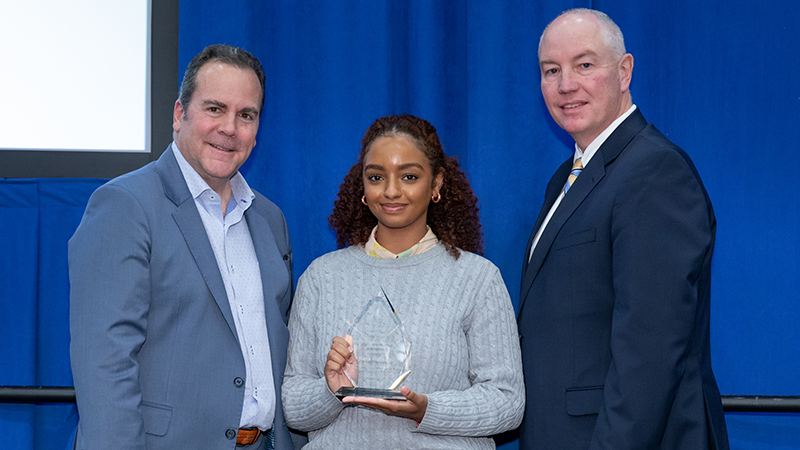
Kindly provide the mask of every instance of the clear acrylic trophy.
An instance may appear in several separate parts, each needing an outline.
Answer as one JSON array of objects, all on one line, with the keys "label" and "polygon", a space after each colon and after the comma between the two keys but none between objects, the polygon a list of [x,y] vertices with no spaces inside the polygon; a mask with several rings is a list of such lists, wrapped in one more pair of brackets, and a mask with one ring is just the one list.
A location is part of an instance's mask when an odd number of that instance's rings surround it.
[{"label": "clear acrylic trophy", "polygon": [[376,397],[397,400],[406,400],[399,390],[395,390],[410,372],[410,348],[411,344],[404,327],[383,289],[379,287],[353,324],[348,334],[352,336],[355,364],[346,366],[344,370],[354,387],[343,387],[336,391],[337,397],[354,396]]}]

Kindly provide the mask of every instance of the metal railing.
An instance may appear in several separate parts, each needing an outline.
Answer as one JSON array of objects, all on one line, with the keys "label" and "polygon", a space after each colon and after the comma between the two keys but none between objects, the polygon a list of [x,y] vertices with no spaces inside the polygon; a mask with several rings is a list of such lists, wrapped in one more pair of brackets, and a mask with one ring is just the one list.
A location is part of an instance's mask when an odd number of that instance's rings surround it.
[{"label": "metal railing", "polygon": [[800,396],[748,396],[722,395],[722,404],[725,412],[746,412],[769,413],[800,413]]},{"label": "metal railing", "polygon": [[[722,395],[722,404],[725,412],[779,413],[800,413],[800,396]],[[0,386],[0,403],[28,404],[75,403],[75,392],[73,387],[65,386]]]},{"label": "metal railing", "polygon": [[75,392],[74,387],[68,386],[0,386],[0,403],[25,404],[64,403],[75,403]]}]

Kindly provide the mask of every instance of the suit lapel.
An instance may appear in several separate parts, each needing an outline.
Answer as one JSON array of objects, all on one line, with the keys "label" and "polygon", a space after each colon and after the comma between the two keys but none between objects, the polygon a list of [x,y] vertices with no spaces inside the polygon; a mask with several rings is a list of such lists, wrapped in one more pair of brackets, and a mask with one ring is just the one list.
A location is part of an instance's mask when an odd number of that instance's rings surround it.
[{"label": "suit lapel", "polygon": [[[553,243],[561,228],[577,208],[586,198],[605,174],[605,167],[601,162],[593,158],[585,168],[570,189],[568,194],[564,197],[545,228],[530,259],[521,284],[520,306],[521,310],[528,293],[546,257],[549,253]],[[569,171],[562,177],[565,183]],[[572,162],[570,158],[568,165],[570,170]],[[542,212],[546,215],[550,208]],[[557,197],[562,189],[558,189]]]},{"label": "suit lapel", "polygon": [[[277,288],[284,280],[279,279],[282,273],[287,272],[282,260],[282,256],[275,241],[268,220],[256,211],[256,205],[252,205],[245,213],[245,215],[259,265],[262,282],[268,328],[272,325],[271,318],[277,318],[278,322],[282,322],[279,306],[275,296]],[[288,279],[288,272],[285,277]]]},{"label": "suit lapel", "polygon": [[[637,133],[643,129],[647,124],[638,107],[606,140],[584,169],[558,207],[544,230],[529,262],[523,265],[524,269],[521,285],[519,311],[521,312],[528,293],[550,251],[556,237],[563,226],[578,207],[587,197],[606,174],[606,167],[614,161]],[[568,175],[572,163],[571,158],[561,166],[552,179],[548,189],[556,192],[551,202],[547,201],[540,214],[534,229],[535,234],[558,195]],[[526,256],[530,253],[533,236],[529,241]],[[552,191],[547,197],[553,197]]]},{"label": "suit lapel", "polygon": [[545,196],[545,200],[535,223],[527,244],[524,256],[522,275],[523,273],[523,281],[529,265],[531,249],[537,232],[543,223],[548,213],[560,194],[561,188],[565,182],[570,171],[572,163],[572,157],[561,165],[551,179],[547,186]]},{"label": "suit lapel", "polygon": [[[283,317],[276,296],[276,287],[288,282],[288,273],[282,259],[282,254],[279,250],[272,231],[266,218],[256,211],[256,205],[252,204],[245,214],[259,265],[263,288],[265,314],[273,374],[277,390],[279,390],[285,366],[285,352],[288,341],[288,329],[283,321]],[[286,281],[279,278],[285,273]]]},{"label": "suit lapel", "polygon": [[217,262],[195,203],[187,186],[171,148],[169,146],[156,163],[156,167],[164,187],[165,194],[177,207],[172,215],[190,251],[207,286],[238,343],[238,336],[224,285]]}]

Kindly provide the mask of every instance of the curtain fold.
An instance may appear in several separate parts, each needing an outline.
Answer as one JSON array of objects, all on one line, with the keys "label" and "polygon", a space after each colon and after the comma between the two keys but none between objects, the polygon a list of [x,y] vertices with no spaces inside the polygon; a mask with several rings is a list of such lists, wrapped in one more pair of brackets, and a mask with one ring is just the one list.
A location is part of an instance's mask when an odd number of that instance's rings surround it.
[{"label": "curtain fold", "polygon": [[[67,259],[67,242],[79,223],[89,196],[104,180],[80,179],[38,179],[34,180],[0,180],[0,247],[3,255],[0,259],[0,373],[0,385],[19,385],[72,386],[72,379],[69,358],[69,333],[68,324],[69,290]],[[0,449],[60,450],[72,447],[70,439],[77,424],[77,411],[74,405],[22,405],[0,404]]]},{"label": "curtain fold", "polygon": [[[712,293],[712,353],[715,372],[722,394],[800,395],[799,329],[793,320],[800,315],[800,236],[797,225],[800,213],[793,162],[800,121],[799,59],[794,57],[800,34],[795,18],[798,8],[794,1],[753,2],[742,0],[643,2],[636,0],[598,0],[498,1],[460,0],[244,1],[181,0],[180,8],[180,73],[203,46],[221,42],[244,47],[261,59],[268,79],[257,146],[242,171],[251,185],[283,208],[291,233],[296,277],[315,258],[335,248],[335,237],[326,224],[342,179],[357,158],[362,134],[377,117],[407,112],[426,118],[437,128],[446,153],[458,156],[479,199],[487,257],[499,267],[516,306],[524,248],[543,199],[544,187],[557,166],[571,155],[573,142],[551,119],[540,94],[537,49],[541,30],[561,11],[574,7],[593,7],[607,12],[625,32],[627,50],[634,55],[632,96],[645,117],[692,156],[714,204],[718,222]],[[0,385],[70,385],[66,243],[77,226],[88,197],[102,179],[0,180]],[[78,419],[73,405],[0,405],[0,449],[64,449]],[[754,449],[799,448],[800,420],[796,415],[727,414],[732,447]],[[517,448],[513,441],[502,448]]]}]

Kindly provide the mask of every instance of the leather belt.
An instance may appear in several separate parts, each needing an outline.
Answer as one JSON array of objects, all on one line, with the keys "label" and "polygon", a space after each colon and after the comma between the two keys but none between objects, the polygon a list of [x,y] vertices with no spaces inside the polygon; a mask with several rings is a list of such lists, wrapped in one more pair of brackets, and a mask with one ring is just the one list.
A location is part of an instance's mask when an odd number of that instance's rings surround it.
[{"label": "leather belt", "polygon": [[256,427],[249,427],[247,428],[240,428],[238,431],[237,440],[236,442],[237,446],[243,446],[250,445],[256,442],[259,437],[262,433],[260,429]]}]

